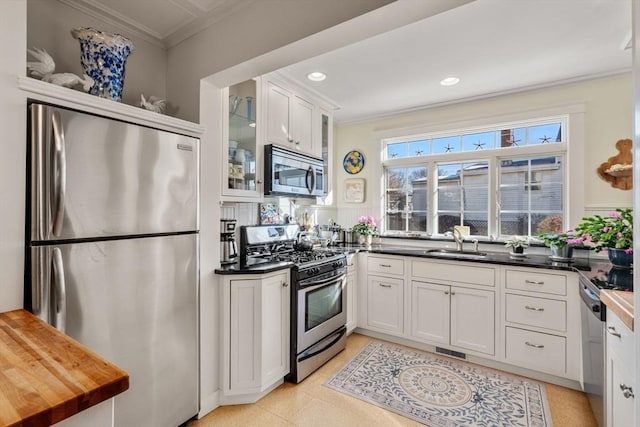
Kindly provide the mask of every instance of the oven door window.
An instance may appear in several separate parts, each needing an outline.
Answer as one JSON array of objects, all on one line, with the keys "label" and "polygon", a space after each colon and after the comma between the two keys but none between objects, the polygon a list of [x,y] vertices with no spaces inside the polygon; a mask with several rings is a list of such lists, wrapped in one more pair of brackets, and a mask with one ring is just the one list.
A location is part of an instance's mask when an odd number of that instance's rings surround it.
[{"label": "oven door window", "polygon": [[322,324],[333,317],[341,313],[343,309],[342,305],[342,282],[338,281],[334,283],[305,293],[306,310],[305,317],[305,332],[310,330]]}]

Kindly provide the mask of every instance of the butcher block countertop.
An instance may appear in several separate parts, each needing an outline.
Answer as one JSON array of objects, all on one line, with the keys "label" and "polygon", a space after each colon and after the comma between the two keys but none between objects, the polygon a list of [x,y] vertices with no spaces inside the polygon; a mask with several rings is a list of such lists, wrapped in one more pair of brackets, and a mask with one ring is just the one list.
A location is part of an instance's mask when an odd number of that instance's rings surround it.
[{"label": "butcher block countertop", "polygon": [[0,313],[0,426],[47,426],[58,422],[127,390],[129,386],[129,378],[127,373],[37,318],[24,309]]},{"label": "butcher block countertop", "polygon": [[607,310],[613,311],[616,315],[630,330],[634,330],[634,292],[611,290],[602,290],[600,298],[603,303],[607,306]]}]

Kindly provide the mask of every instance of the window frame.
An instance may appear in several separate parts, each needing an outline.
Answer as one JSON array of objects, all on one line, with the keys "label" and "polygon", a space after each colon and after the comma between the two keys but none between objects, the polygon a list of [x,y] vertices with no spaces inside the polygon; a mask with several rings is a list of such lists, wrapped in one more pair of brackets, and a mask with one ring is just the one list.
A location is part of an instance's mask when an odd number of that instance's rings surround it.
[{"label": "window frame", "polygon": [[[564,159],[563,178],[563,223],[565,227],[581,218],[584,208],[584,188],[581,184],[584,173],[584,150],[577,148],[584,146],[584,105],[579,103],[537,110],[525,111],[475,119],[463,120],[431,126],[424,126],[400,129],[389,129],[376,134],[380,142],[381,155],[380,172],[382,177],[380,182],[383,195],[379,217],[385,218],[386,192],[386,167],[408,167],[423,166],[427,167],[428,181],[428,192],[427,196],[428,216],[426,232],[420,233],[405,231],[388,231],[383,221],[382,230],[384,235],[402,236],[407,235],[416,235],[438,237],[443,235],[435,232],[437,207],[435,190],[437,181],[437,166],[438,162],[455,163],[466,163],[484,159],[489,162],[488,191],[489,195],[487,240],[501,240],[509,237],[499,235],[499,211],[498,202],[499,188],[498,165],[501,160],[520,157],[560,156]],[[455,135],[460,135],[528,126],[548,124],[555,122],[561,123],[563,141],[550,144],[539,144],[461,152],[424,155],[404,158],[386,158],[388,144],[417,141]]]}]

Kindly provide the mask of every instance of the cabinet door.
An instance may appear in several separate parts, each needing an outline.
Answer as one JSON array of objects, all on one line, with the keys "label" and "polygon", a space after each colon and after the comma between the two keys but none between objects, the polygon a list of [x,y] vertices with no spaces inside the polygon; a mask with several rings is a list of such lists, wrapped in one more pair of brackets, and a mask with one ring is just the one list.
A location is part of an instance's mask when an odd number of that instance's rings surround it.
[{"label": "cabinet door", "polygon": [[288,275],[284,273],[279,275],[270,277],[263,280],[261,286],[261,293],[262,317],[261,321],[262,335],[262,385],[267,384],[284,376],[289,372],[290,312],[290,289]]},{"label": "cabinet door", "polygon": [[261,280],[232,280],[230,287],[230,324],[229,387],[231,391],[254,388],[260,386],[260,369],[261,365],[260,350],[260,344],[261,334],[257,333],[260,329],[262,305],[260,301]]},{"label": "cabinet door", "polygon": [[263,126],[261,112],[261,81],[257,79],[250,79],[227,88],[223,91],[223,97],[230,101],[224,103],[223,140],[221,157],[222,197],[227,200],[248,200],[262,201],[262,175],[263,151],[259,131]]},{"label": "cabinet door", "polygon": [[291,109],[292,93],[272,82],[267,82],[266,129],[266,133],[265,137],[267,142],[290,148],[292,148],[291,125]]},{"label": "cabinet door", "polygon": [[412,292],[411,298],[412,302],[411,311],[411,334],[414,338],[449,345],[450,302],[450,287],[448,286],[414,281],[411,288]]},{"label": "cabinet door", "polygon": [[347,282],[346,284],[347,306],[347,320],[346,325],[348,333],[351,333],[356,326],[357,312],[356,281],[356,273],[354,269],[353,271],[349,271],[346,277]]},{"label": "cabinet door", "polygon": [[633,373],[616,352],[607,356],[607,386],[606,397],[607,407],[606,414],[608,427],[618,427],[635,426],[634,404],[636,389],[632,385],[634,382]]},{"label": "cabinet door", "polygon": [[495,354],[495,329],[494,292],[488,291],[456,287],[451,287],[451,345],[488,354]]},{"label": "cabinet door", "polygon": [[314,137],[314,108],[313,104],[298,96],[293,96],[292,101],[291,137],[295,148],[305,152],[320,157],[320,150],[315,150]]},{"label": "cabinet door", "polygon": [[369,276],[368,281],[367,304],[367,322],[370,327],[386,332],[402,334],[403,330],[403,279],[388,278],[375,276]]}]

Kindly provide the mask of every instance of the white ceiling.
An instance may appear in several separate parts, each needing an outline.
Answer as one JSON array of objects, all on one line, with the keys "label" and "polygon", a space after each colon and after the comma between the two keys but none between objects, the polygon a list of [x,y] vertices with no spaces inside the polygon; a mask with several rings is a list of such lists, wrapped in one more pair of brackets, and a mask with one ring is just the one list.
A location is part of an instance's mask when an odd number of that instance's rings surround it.
[{"label": "white ceiling", "polygon": [[[290,78],[304,84],[337,106],[333,116],[337,122],[350,122],[433,106],[499,94],[628,72],[631,68],[631,49],[624,49],[631,38],[631,0],[477,0],[417,22],[287,67],[281,71]],[[86,12],[114,21],[165,47],[174,46],[191,35],[259,0],[59,0],[81,8]],[[329,76],[325,81],[311,84],[305,77],[310,71],[324,71]],[[457,86],[440,87],[439,80],[452,74],[462,80]],[[420,2],[429,0],[398,0]]]},{"label": "white ceiling", "polygon": [[[337,122],[356,121],[395,113],[482,97],[627,72],[631,70],[631,49],[625,49],[631,38],[631,0],[477,0],[429,18],[285,68],[286,75],[324,95],[340,107],[333,113]],[[324,82],[312,83],[304,78],[311,71],[324,71],[328,76]],[[444,88],[439,83],[442,78],[453,75],[461,78],[460,84]]]}]

